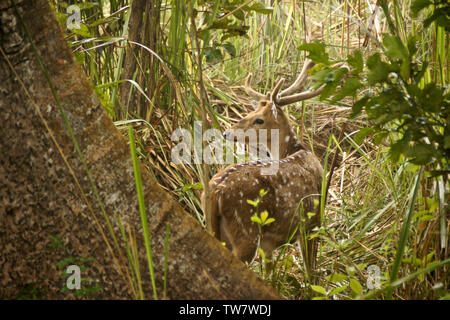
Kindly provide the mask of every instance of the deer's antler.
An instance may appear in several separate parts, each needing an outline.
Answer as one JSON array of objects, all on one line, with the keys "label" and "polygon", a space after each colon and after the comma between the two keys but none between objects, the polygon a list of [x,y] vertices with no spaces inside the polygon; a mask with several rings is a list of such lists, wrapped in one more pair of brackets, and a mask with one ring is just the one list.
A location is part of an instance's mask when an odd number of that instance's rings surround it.
[{"label": "deer's antler", "polygon": [[300,73],[294,82],[289,87],[285,89],[280,92],[281,87],[284,82],[284,79],[280,79],[277,83],[273,90],[272,94],[264,95],[251,88],[250,83],[251,78],[253,74],[249,74],[246,80],[244,88],[248,95],[258,100],[267,99],[268,96],[276,105],[281,106],[304,100],[320,95],[323,90],[323,87],[313,91],[300,92],[303,88],[305,84],[306,80],[308,76],[308,70],[312,68],[315,64],[312,60],[306,59]]},{"label": "deer's antler", "polygon": [[271,101],[275,102],[278,96],[278,92],[280,91],[281,87],[283,84],[285,80],[284,78],[281,78],[277,83],[274,88],[272,94],[270,95]]},{"label": "deer's antler", "polygon": [[307,58],[305,61],[301,71],[299,75],[292,85],[282,91],[280,95],[283,96],[291,95],[303,89],[308,73],[307,71],[312,68],[315,64],[313,61]]},{"label": "deer's antler", "polygon": [[247,77],[245,83],[245,84],[243,87],[248,95],[252,97],[257,100],[261,100],[266,98],[266,95],[263,94],[258,92],[255,90],[250,86],[250,82],[252,77],[252,73],[250,73]]}]

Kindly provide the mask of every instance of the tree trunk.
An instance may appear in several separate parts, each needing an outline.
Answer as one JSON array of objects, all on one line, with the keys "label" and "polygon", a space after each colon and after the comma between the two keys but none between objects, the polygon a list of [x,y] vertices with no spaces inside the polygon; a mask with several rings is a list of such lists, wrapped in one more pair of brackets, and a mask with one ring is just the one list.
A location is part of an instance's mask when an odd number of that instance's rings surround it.
[{"label": "tree trunk", "polygon": [[[88,296],[86,291],[84,297],[103,298],[135,298],[127,277],[128,265],[123,241],[118,224],[118,218],[135,233],[145,298],[153,297],[147,266],[131,158],[126,140],[116,129],[99,102],[80,66],[75,62],[49,5],[45,0],[16,0],[20,15],[16,15],[12,1],[0,0],[0,251],[0,298],[7,299],[34,297],[49,299],[75,297],[75,290],[61,291],[67,285],[62,273],[68,264],[85,265],[86,269],[81,269],[82,289],[96,285],[102,290]],[[208,233],[171,198],[141,166],[150,233],[158,296],[162,297],[165,233],[167,223],[170,229],[167,287],[168,299],[277,299],[278,295]],[[59,97],[60,105],[64,109],[106,212],[119,245],[115,246],[99,204],[60,112],[55,96]],[[33,42],[54,86],[55,97],[34,52]],[[26,26],[24,30],[20,17]]]},{"label": "tree trunk", "polygon": [[[148,17],[149,12],[145,12],[146,4],[147,0],[134,0],[131,5],[131,14],[129,24],[128,40],[146,45],[141,36],[143,33],[142,29],[144,13],[147,15],[144,19],[149,19]],[[134,94],[129,98],[132,84],[128,82],[120,83],[120,99],[121,103],[120,107],[116,108],[116,116],[118,120],[127,117],[127,112],[130,111],[131,113],[138,114],[138,106],[136,96],[137,88],[133,88]],[[140,48],[135,45],[127,44],[124,62],[122,79],[126,80],[129,79],[133,79],[133,76],[136,70],[137,63],[136,62]]]}]

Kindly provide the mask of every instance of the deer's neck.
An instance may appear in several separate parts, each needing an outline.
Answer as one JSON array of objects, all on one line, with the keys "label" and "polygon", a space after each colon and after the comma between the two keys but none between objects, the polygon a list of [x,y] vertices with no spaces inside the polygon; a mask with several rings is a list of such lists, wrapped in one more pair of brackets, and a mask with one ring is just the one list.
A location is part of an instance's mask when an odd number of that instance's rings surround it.
[{"label": "deer's neck", "polygon": [[280,137],[282,148],[280,148],[280,158],[282,159],[300,150],[304,149],[304,148],[291,128],[290,128],[288,132],[284,137]]}]

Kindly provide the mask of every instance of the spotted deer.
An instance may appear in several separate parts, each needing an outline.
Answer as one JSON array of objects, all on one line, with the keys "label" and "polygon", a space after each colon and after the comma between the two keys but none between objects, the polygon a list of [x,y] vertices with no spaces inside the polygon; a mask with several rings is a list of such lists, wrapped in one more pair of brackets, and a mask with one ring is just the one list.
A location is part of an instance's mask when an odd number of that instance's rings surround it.
[{"label": "spotted deer", "polygon": [[[305,238],[315,226],[320,226],[321,221],[317,203],[320,197],[323,169],[317,157],[303,147],[291,127],[288,118],[281,108],[282,106],[314,97],[321,93],[322,88],[312,91],[300,92],[303,88],[308,75],[308,70],[315,64],[307,58],[299,75],[292,85],[280,92],[284,79],[278,82],[271,93],[265,95],[256,91],[250,87],[251,73],[247,78],[244,88],[247,94],[258,101],[257,108],[224,133],[225,139],[231,139],[233,129],[255,129],[258,135],[261,129],[279,129],[278,141],[272,141],[268,134],[266,146],[268,150],[272,150],[272,144],[278,143],[279,157],[272,154],[272,158],[230,165],[216,174],[209,182],[210,198],[210,211],[206,215],[206,228],[218,239],[237,257],[245,262],[252,262],[259,244],[266,256],[271,259],[272,251],[287,242],[298,227],[307,232],[297,232],[293,240],[309,239],[301,242],[302,253],[308,271],[313,269],[316,260],[317,240]],[[251,219],[257,209],[258,214],[267,210],[270,218],[275,218],[274,222],[260,228]],[[276,162],[278,169],[272,174],[262,174],[261,169],[273,164]],[[258,199],[262,189],[267,192],[261,199],[257,208],[246,201]],[[203,208],[206,208],[204,193],[202,199]]]}]

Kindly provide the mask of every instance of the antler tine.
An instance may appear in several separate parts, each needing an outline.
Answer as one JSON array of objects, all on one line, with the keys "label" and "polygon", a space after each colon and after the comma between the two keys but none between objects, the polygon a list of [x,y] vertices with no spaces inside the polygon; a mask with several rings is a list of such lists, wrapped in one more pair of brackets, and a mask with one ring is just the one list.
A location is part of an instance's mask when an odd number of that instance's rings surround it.
[{"label": "antler tine", "polygon": [[270,96],[271,101],[275,102],[277,100],[278,94],[285,80],[284,78],[281,78],[277,83],[274,88],[273,91]]},{"label": "antler tine", "polygon": [[311,60],[307,58],[306,59],[299,75],[292,85],[282,91],[280,95],[283,96],[291,95],[301,90],[303,87],[308,74],[307,71],[315,65],[315,63]]},{"label": "antler tine", "polygon": [[252,79],[252,74],[250,73],[247,77],[245,82],[245,86],[243,86],[243,87],[247,94],[257,100],[261,100],[266,98],[267,97],[263,94],[258,92],[252,88],[251,89],[250,83],[251,77]]},{"label": "antler tine", "polygon": [[296,102],[306,100],[319,95],[321,94],[324,88],[325,87],[322,87],[318,89],[313,91],[309,91],[291,95],[290,96],[276,97],[274,98],[277,98],[273,101],[279,106],[287,105]]}]

